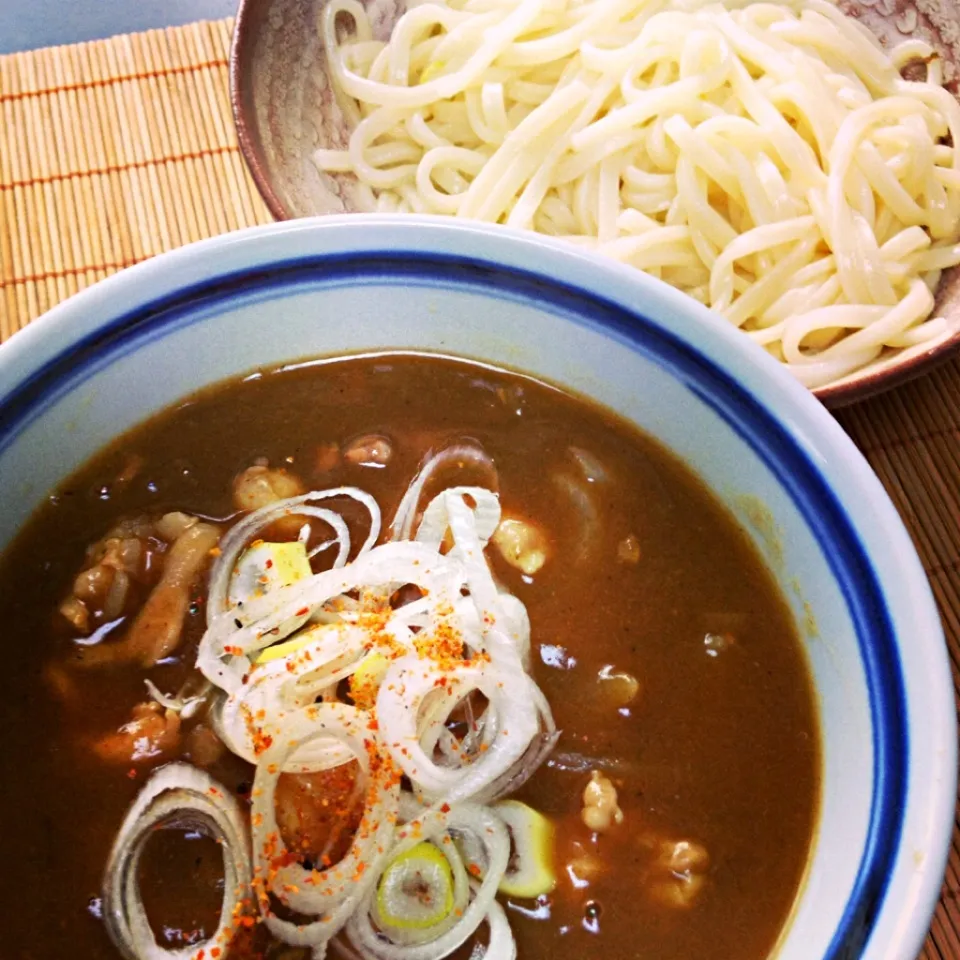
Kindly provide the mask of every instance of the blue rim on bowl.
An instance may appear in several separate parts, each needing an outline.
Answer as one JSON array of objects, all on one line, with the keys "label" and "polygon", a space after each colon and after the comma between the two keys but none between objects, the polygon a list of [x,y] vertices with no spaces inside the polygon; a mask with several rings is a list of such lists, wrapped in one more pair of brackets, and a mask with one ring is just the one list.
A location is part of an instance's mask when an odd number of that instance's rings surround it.
[{"label": "blue rim on bowl", "polygon": [[[814,533],[840,587],[854,623],[869,692],[874,754],[872,798],[867,840],[851,894],[825,958],[859,957],[870,942],[870,956],[903,956],[919,950],[938,891],[951,827],[955,789],[955,739],[952,686],[938,619],[928,585],[899,517],[852,443],[817,402],[762,352],[705,310],[659,282],[543,237],[431,218],[352,217],[284,223],[207,241],[133,268],[73,298],[0,348],[0,453],[55,399],[122,355],[185,324],[195,323],[219,302],[260,302],[278,288],[396,283],[496,291],[496,298],[537,302],[573,323],[596,327],[672,372],[746,441],[778,479]],[[930,870],[910,889],[914,916],[906,928],[893,917],[886,932],[877,926],[892,880],[913,860],[905,835],[914,818],[934,836]],[[931,717],[943,721],[926,732],[940,768],[917,771],[909,735],[909,697],[920,685]],[[908,627],[924,635],[924,661],[912,666],[908,684],[899,641]],[[635,304],[656,301],[661,319],[654,319]],[[927,796],[917,796],[917,782],[929,784]]]}]

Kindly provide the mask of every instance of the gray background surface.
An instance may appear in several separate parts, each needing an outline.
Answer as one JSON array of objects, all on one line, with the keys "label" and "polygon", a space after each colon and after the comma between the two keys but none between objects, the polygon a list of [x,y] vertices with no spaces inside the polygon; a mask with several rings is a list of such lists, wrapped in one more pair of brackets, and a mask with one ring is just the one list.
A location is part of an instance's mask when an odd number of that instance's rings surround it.
[{"label": "gray background surface", "polygon": [[238,0],[0,0],[0,54],[14,51],[102,38],[112,35],[181,24],[204,19],[218,19],[235,13]]}]

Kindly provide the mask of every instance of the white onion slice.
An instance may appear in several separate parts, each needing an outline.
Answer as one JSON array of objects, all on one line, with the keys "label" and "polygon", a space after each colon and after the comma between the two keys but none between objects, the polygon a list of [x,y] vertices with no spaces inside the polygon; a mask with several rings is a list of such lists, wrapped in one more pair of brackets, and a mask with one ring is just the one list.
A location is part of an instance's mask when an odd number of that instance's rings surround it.
[{"label": "white onion slice", "polygon": [[408,486],[389,528],[389,540],[409,540],[413,535],[417,514],[417,509],[427,482],[443,466],[456,463],[458,467],[468,464],[480,465],[491,472],[493,483],[490,490],[497,492],[497,472],[490,457],[479,446],[468,444],[456,444],[427,457],[426,461]]},{"label": "white onion slice", "polygon": [[[329,940],[343,926],[376,879],[386,862],[397,819],[400,789],[399,780],[388,762],[382,762],[382,747],[366,713],[345,704],[314,705],[298,711],[286,729],[286,738],[278,739],[261,755],[254,781],[252,812],[255,887],[264,921],[275,937],[295,946],[315,946]],[[368,796],[364,812],[349,852],[341,861],[323,870],[306,870],[284,844],[276,818],[275,795],[280,774],[291,757],[317,739],[338,739],[358,762],[362,787]],[[271,895],[296,913],[315,919],[301,925],[280,918],[269,905]]]},{"label": "white onion slice", "polygon": [[480,960],[516,960],[517,954],[516,942],[504,910],[497,901],[493,900],[490,905],[486,918],[489,930],[487,946],[480,956]]},{"label": "white onion slice", "polygon": [[470,523],[472,536],[484,547],[500,522],[501,512],[499,500],[496,494],[482,488],[474,487],[454,487],[446,490],[431,501],[424,513],[415,539],[439,551],[447,530],[451,528],[453,521],[450,511],[451,503],[464,502],[464,497],[470,496],[475,502],[476,506],[467,508],[471,514]]},{"label": "white onion slice", "polygon": [[[484,554],[485,541],[477,527],[477,516],[482,503],[488,522],[492,517],[489,492],[475,488],[457,488],[443,491],[428,508],[429,512],[438,501],[442,503],[449,529],[455,544],[454,554],[464,565],[467,585],[480,617],[481,629],[486,649],[501,666],[521,671],[524,667],[520,652],[510,638],[511,617],[504,609],[502,598]],[[478,505],[477,511],[467,505],[465,499],[468,495],[473,497]],[[499,503],[497,505],[497,523],[499,523]]]},{"label": "white onion slice", "polygon": [[529,672],[531,656],[530,634],[531,634],[529,617],[525,605],[516,597],[509,593],[501,592],[499,596],[499,605],[501,613],[500,628],[515,648],[524,670]]},{"label": "white onion slice", "polygon": [[[498,668],[495,664],[483,662],[454,664],[440,669],[418,658],[408,657],[392,663],[380,688],[377,700],[377,717],[384,734],[385,747],[418,792],[428,799],[454,803],[469,799],[510,770],[523,755],[539,731],[538,711],[532,690],[535,686],[527,674]],[[441,698],[446,708],[443,719],[473,690],[481,691],[489,702],[484,718],[481,735],[483,751],[474,758],[466,757],[461,765],[453,768],[439,766],[431,756],[437,741],[431,734],[437,730],[429,716],[424,724],[423,711],[427,698]]]},{"label": "white onion slice", "polygon": [[[250,894],[251,870],[247,829],[238,803],[228,791],[205,772],[188,764],[177,762],[158,769],[145,784],[125,817],[111,852],[105,873],[103,902],[105,923],[112,940],[126,960],[193,960],[201,949],[218,947],[225,953],[235,932],[235,925]],[[175,950],[165,949],[157,944],[147,918],[139,888],[139,864],[146,843],[156,830],[165,827],[188,827],[206,834],[222,845],[224,872],[224,894],[217,931],[206,941]]]},{"label": "white onion slice", "polygon": [[[299,711],[315,702],[319,696],[356,670],[366,656],[367,634],[358,627],[344,623],[309,626],[302,634],[306,644],[287,656],[253,667],[246,683],[213,708],[212,717],[216,732],[231,751],[255,765],[267,742],[277,738],[289,737],[288,720],[299,724]],[[329,740],[315,739],[287,761],[283,772],[306,773],[330,769],[350,760],[353,754],[337,738]]]},{"label": "white onion slice", "polygon": [[538,686],[531,680],[529,684],[528,693],[538,716],[539,732],[531,740],[526,750],[513,766],[503,774],[489,783],[474,796],[474,802],[483,803],[491,803],[516,791],[530,778],[548,757],[560,736],[555,723],[548,701]]}]

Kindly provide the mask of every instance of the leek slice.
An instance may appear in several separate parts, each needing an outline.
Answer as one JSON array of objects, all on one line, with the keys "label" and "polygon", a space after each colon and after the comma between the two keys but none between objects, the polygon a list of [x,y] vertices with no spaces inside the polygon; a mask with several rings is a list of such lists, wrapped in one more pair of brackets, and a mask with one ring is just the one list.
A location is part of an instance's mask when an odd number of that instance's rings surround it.
[{"label": "leek slice", "polygon": [[423,929],[437,925],[450,915],[454,904],[452,870],[445,856],[432,842],[422,842],[396,858],[383,873],[377,892],[377,907],[378,919],[383,925],[401,929]]},{"label": "leek slice", "polygon": [[536,810],[521,802],[514,800],[505,800],[495,805],[496,812],[508,827],[512,842],[512,850],[507,870],[498,888],[500,893],[509,896],[525,898],[534,898],[553,891],[557,881],[553,863],[554,827],[550,820]]},{"label": "leek slice", "polygon": [[299,541],[275,543],[255,540],[241,555],[232,574],[229,592],[229,602],[231,606],[246,602],[280,587],[289,585],[310,576],[312,572],[305,544]]}]

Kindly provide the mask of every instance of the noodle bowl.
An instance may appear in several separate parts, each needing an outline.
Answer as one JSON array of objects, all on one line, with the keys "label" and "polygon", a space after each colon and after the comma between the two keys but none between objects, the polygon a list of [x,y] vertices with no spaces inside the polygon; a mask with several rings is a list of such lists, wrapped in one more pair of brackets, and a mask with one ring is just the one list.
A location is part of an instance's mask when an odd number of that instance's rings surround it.
[{"label": "noodle bowl", "polygon": [[[352,130],[344,149],[320,149],[313,156],[321,172],[354,174],[352,198],[358,210],[441,214],[497,222],[566,238],[651,273],[717,310],[785,364],[800,381],[813,388],[834,382],[893,350],[920,350],[951,333],[950,322],[934,315],[934,294],[943,270],[960,262],[960,159],[952,146],[960,132],[960,106],[942,85],[942,68],[931,47],[914,39],[887,53],[867,31],[824,0],[726,5],[639,0],[461,0],[413,5],[398,21],[387,43],[376,42],[365,8],[356,0],[334,0],[325,7],[320,27],[335,96]],[[924,81],[904,80],[900,70],[914,61],[927,62]]]},{"label": "noodle bowl", "polygon": [[[870,959],[915,957],[939,890],[955,804],[955,726],[950,676],[935,609],[906,533],[849,439],[805,391],[682,293],[555,241],[452,220],[348,217],[278,225],[170,254],[84,294],[0,351],[7,392],[0,459],[9,499],[0,524],[7,640],[4,808],[8,824],[6,952],[18,955],[149,958],[318,960],[326,947],[412,960],[447,951],[472,927],[461,949],[488,946],[486,957],[594,956],[615,960],[684,956],[801,960],[844,952]],[[240,754],[226,702],[249,686],[275,705],[251,762]],[[460,663],[440,672],[449,632],[423,629],[432,607],[464,640]],[[416,727],[420,755],[392,757],[398,722]],[[528,782],[520,782],[552,740],[536,689],[546,697],[560,738]],[[417,583],[379,605],[373,596],[397,577]],[[470,362],[416,352],[441,340]],[[529,734],[532,704],[539,729],[519,762],[509,760]],[[407,350],[378,351],[385,325]],[[309,774],[286,768],[340,759],[337,767]],[[448,680],[425,696],[417,672]],[[486,539],[487,571],[468,557]],[[227,376],[229,384],[187,396],[184,392]],[[354,667],[360,631],[372,644]],[[274,663],[288,676],[271,696]],[[522,359],[528,376],[496,368]],[[118,612],[112,594],[128,573]]]}]

